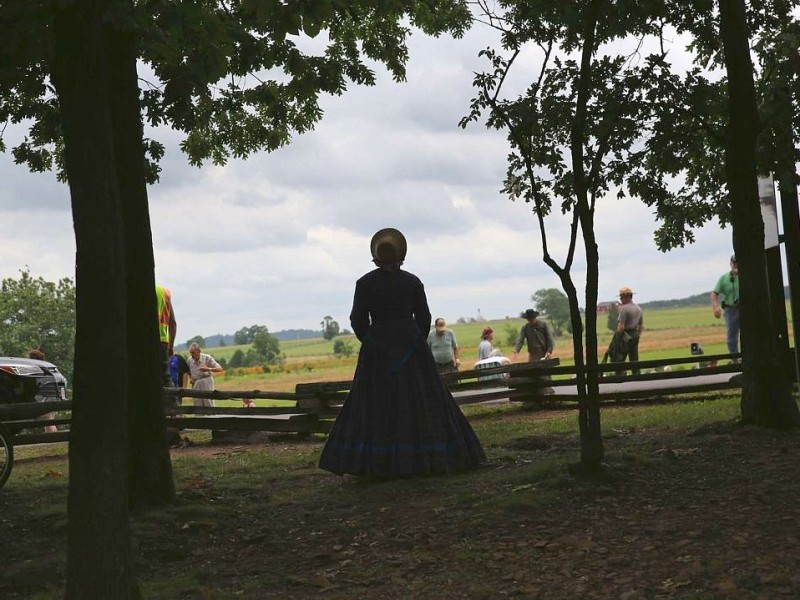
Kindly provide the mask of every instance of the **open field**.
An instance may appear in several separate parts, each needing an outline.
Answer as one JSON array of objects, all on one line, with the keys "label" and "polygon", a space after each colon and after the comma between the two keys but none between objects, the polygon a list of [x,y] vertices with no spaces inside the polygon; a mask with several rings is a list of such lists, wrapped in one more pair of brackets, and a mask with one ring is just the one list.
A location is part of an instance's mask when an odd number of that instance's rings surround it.
[{"label": "open field", "polygon": [[[280,348],[287,358],[283,368],[273,368],[271,373],[264,373],[258,368],[249,369],[246,374],[230,373],[216,379],[218,389],[253,389],[291,392],[297,383],[351,379],[355,368],[359,343],[355,336],[344,336],[356,350],[351,357],[338,359],[333,356],[333,342],[319,338],[281,342]],[[690,342],[699,342],[707,354],[726,354],[724,321],[714,318],[709,307],[688,307],[645,311],[645,330],[640,343],[641,360],[689,356]],[[462,362],[467,367],[477,360],[477,348],[483,328],[490,325],[495,332],[494,346],[510,357],[514,347],[508,343],[508,328],[517,333],[524,323],[524,318],[491,321],[447,324],[455,333],[461,347]],[[555,355],[565,364],[573,364],[572,336],[566,334],[555,339]],[[606,315],[599,315],[598,347],[600,359],[611,340],[612,332],[606,329]],[[237,349],[247,350],[248,346],[229,346],[208,350],[214,357],[229,359]],[[525,360],[525,349],[518,361]]]},{"label": "open field", "polygon": [[[724,342],[724,322],[714,318],[709,307],[690,307],[653,310],[645,312],[645,324],[648,331],[660,331],[673,329],[688,330],[707,327],[716,332],[721,332]],[[448,328],[452,329],[464,349],[476,351],[483,328],[490,326],[495,330],[495,345],[508,346],[506,339],[506,328],[510,327],[517,332],[525,322],[523,318],[490,320],[471,323],[448,323]],[[288,359],[296,359],[332,355],[333,351],[333,340],[325,340],[321,338],[282,341],[279,346]],[[249,345],[215,347],[209,350],[215,357],[229,360],[237,349],[247,350]],[[607,336],[610,340],[610,333],[605,327],[605,315],[599,315],[599,334],[601,338]],[[351,335],[339,338],[352,341],[357,349],[359,341]],[[566,341],[570,335],[566,334],[557,341]]]}]

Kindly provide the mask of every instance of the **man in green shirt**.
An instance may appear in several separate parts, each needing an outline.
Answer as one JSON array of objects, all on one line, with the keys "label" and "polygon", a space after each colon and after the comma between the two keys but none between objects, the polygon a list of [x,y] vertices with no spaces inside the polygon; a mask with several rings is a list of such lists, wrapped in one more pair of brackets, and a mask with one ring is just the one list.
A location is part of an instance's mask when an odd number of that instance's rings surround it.
[{"label": "man in green shirt", "polygon": [[730,258],[730,271],[719,278],[710,296],[712,308],[715,318],[720,318],[723,314],[727,331],[727,347],[730,354],[737,354],[739,350],[739,336],[740,324],[738,267],[735,255]]}]

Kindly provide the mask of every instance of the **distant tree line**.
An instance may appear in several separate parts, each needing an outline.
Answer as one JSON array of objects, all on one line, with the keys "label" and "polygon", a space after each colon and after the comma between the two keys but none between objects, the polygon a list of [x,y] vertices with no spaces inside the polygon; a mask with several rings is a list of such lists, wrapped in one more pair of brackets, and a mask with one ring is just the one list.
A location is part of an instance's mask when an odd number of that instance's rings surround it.
[{"label": "distant tree line", "polygon": [[675,308],[681,307],[702,306],[709,305],[709,292],[698,294],[681,299],[661,300],[652,301],[638,304],[640,307],[652,309]]}]

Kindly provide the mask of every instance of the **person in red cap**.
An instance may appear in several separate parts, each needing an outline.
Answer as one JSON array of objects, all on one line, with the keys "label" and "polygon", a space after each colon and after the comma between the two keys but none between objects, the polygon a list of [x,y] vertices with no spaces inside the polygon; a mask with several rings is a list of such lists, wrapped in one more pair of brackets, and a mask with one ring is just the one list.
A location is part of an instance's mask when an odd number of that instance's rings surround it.
[{"label": "person in red cap", "polygon": [[497,355],[497,352],[493,348],[492,344],[493,338],[493,330],[491,327],[487,327],[482,331],[481,340],[478,347],[478,361],[483,360]]}]

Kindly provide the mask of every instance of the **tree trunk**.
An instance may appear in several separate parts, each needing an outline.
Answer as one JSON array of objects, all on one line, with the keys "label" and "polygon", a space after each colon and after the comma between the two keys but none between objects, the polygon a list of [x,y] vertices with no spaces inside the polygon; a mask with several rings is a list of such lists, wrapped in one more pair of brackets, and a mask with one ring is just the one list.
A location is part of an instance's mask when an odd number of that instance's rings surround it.
[{"label": "tree trunk", "polygon": [[[586,134],[587,106],[590,98],[591,74],[591,62],[595,49],[595,32],[601,5],[601,0],[593,0],[585,10],[583,44],[575,110],[570,145],[576,203],[574,209],[578,216],[583,238],[587,264],[586,286],[586,391],[585,406],[580,407],[579,414],[581,430],[581,461],[584,468],[591,470],[599,468],[604,456],[601,429],[599,403],[599,387],[597,367],[597,351],[596,312],[598,269],[598,252],[594,232],[593,216],[589,201],[589,194],[584,162],[584,146]],[[576,354],[576,367],[579,359],[584,360]]]},{"label": "tree trunk", "polygon": [[129,436],[135,441],[130,450],[130,507],[139,511],[172,503],[176,497],[165,430],[165,420],[162,396],[162,370],[157,319],[153,250],[144,165],[143,131],[136,64],[136,37],[133,31],[108,28],[106,42],[110,71],[109,97],[120,193],[125,244],[125,264],[127,276],[127,320],[128,362],[135,376],[129,378]]},{"label": "tree trunk", "polygon": [[98,0],[56,5],[54,26],[56,51],[52,70],[60,104],[66,168],[69,180],[76,241],[76,342],[74,388],[75,398],[72,416],[69,464],[67,598],[139,598],[131,556],[128,502],[127,363],[124,269],[121,216],[107,97],[108,73],[103,50],[101,15],[106,3]]},{"label": "tree trunk", "polygon": [[726,168],[727,187],[731,198],[734,247],[739,267],[742,353],[743,361],[742,419],[744,423],[777,428],[796,427],[800,422],[800,414],[791,395],[791,379],[787,377],[773,334],[774,324],[770,309],[764,250],[764,233],[757,188],[756,145],[759,124],[744,0],[719,0],[721,37],[723,41],[729,100],[729,124],[727,129]]},{"label": "tree trunk", "polygon": [[[800,223],[800,216],[798,212],[797,173],[795,161],[796,152],[793,125],[793,115],[795,103],[789,84],[784,82],[776,92],[776,121],[772,133],[776,151],[775,175],[779,184],[784,234],[786,265],[789,283],[794,345],[794,352],[790,353],[791,365],[786,368],[792,371],[796,382],[800,374],[800,298]],[[791,81],[795,75],[792,67],[793,57],[786,57],[781,59],[782,80]]]}]

